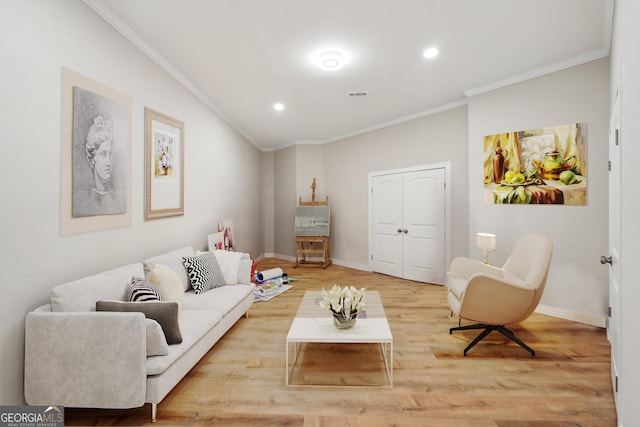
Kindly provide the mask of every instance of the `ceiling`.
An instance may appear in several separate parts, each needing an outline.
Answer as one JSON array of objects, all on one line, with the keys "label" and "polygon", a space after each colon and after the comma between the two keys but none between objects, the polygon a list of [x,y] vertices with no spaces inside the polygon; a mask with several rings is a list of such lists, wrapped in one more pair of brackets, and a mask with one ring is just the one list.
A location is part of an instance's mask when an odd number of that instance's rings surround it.
[{"label": "ceiling", "polygon": [[[469,96],[607,56],[610,42],[613,0],[193,0],[82,0],[90,7],[173,76],[255,145],[265,151],[295,144],[328,142],[464,104]],[[319,49],[338,47],[347,50],[350,59],[341,70],[328,72],[318,69],[311,62],[310,55]],[[439,55],[432,59],[423,57],[423,50],[432,46],[439,48]],[[285,109],[277,112],[272,106],[277,102],[284,103]],[[367,96],[348,96],[353,91],[367,91]]]}]

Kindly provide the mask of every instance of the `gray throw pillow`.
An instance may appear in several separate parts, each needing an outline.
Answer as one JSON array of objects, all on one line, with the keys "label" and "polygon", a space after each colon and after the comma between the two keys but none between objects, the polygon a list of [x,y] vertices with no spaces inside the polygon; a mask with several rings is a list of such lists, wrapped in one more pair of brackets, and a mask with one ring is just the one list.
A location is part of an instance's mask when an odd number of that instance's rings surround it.
[{"label": "gray throw pillow", "polygon": [[178,303],[174,302],[133,302],[111,301],[96,301],[96,311],[129,312],[142,312],[146,317],[157,321],[161,326],[168,344],[178,344],[182,342],[182,336],[180,330],[178,319]]},{"label": "gray throw pillow", "polygon": [[192,257],[183,257],[183,262],[192,287],[197,295],[215,287],[226,286],[225,280],[215,255],[212,251]]}]

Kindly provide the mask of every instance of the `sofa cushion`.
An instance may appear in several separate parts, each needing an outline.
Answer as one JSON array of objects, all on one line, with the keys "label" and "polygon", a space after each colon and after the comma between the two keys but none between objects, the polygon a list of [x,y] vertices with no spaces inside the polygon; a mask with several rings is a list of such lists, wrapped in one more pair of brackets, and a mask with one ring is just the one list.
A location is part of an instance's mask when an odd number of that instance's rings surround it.
[{"label": "sofa cushion", "polygon": [[182,343],[182,339],[180,327],[178,320],[178,306],[176,302],[133,302],[111,301],[98,301],[96,304],[96,311],[140,312],[144,313],[145,317],[156,320],[161,326],[168,344]]},{"label": "sofa cushion", "polygon": [[167,355],[169,352],[169,348],[162,328],[158,322],[149,318],[145,318],[146,332],[146,352],[147,356],[158,356]]},{"label": "sofa cushion", "polygon": [[185,353],[213,328],[219,323],[222,318],[222,314],[214,310],[183,310],[180,312],[179,319],[181,328],[183,332],[183,341],[179,344],[169,346],[169,354],[165,356],[153,357],[147,359],[147,375],[157,375],[162,373],[178,359],[182,357],[188,357]]},{"label": "sofa cushion", "polygon": [[193,257],[184,257],[183,262],[192,287],[196,294],[202,293],[210,289],[225,285],[225,281],[214,253],[207,252]]},{"label": "sofa cushion", "polygon": [[184,291],[190,290],[190,284],[182,259],[184,257],[190,257],[196,255],[192,247],[186,247],[171,251],[164,254],[148,258],[143,261],[147,279],[155,264],[162,264],[172,269],[178,276],[183,286]]},{"label": "sofa cushion", "polygon": [[128,290],[128,296],[127,300],[133,302],[138,302],[161,301],[165,300],[162,294],[158,288],[148,281],[142,278],[135,276],[131,278]]},{"label": "sofa cushion", "polygon": [[214,310],[219,311],[225,316],[247,296],[253,293],[256,286],[240,284],[236,286],[228,286],[218,287],[197,295],[193,290],[186,292],[184,296],[183,309],[196,310]]},{"label": "sofa cushion", "polygon": [[178,303],[180,310],[185,292],[179,277],[172,269],[162,264],[156,263],[150,273],[149,272],[148,280],[160,290],[166,301],[174,301]]},{"label": "sofa cushion", "polygon": [[97,300],[115,300],[126,301],[129,282],[132,276],[143,276],[144,272],[142,263],[135,263],[95,275],[90,276],[60,285],[53,288],[51,294],[51,305],[52,311],[59,312],[85,312],[94,311]]}]

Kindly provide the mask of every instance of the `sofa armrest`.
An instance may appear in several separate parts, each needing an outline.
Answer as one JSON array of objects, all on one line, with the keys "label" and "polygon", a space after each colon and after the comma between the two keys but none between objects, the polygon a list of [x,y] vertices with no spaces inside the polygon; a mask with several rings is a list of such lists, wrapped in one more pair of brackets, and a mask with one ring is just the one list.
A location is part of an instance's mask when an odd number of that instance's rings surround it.
[{"label": "sofa armrest", "polygon": [[146,330],[144,314],[137,312],[126,313],[104,312],[31,312],[27,314],[25,328],[25,355],[24,378],[25,399],[29,405],[57,405],[73,407],[112,408],[132,408],[144,405],[146,393]]}]

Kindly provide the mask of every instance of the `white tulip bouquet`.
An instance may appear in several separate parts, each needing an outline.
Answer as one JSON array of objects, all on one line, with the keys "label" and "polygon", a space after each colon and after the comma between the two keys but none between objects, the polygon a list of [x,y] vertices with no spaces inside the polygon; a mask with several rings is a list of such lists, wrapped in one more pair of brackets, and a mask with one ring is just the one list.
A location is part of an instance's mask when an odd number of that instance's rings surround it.
[{"label": "white tulip bouquet", "polygon": [[365,292],[366,288],[357,289],[352,286],[342,288],[335,283],[328,292],[323,287],[322,294],[322,298],[318,300],[320,306],[329,310],[332,314],[337,327],[352,327],[360,309],[365,306]]}]

